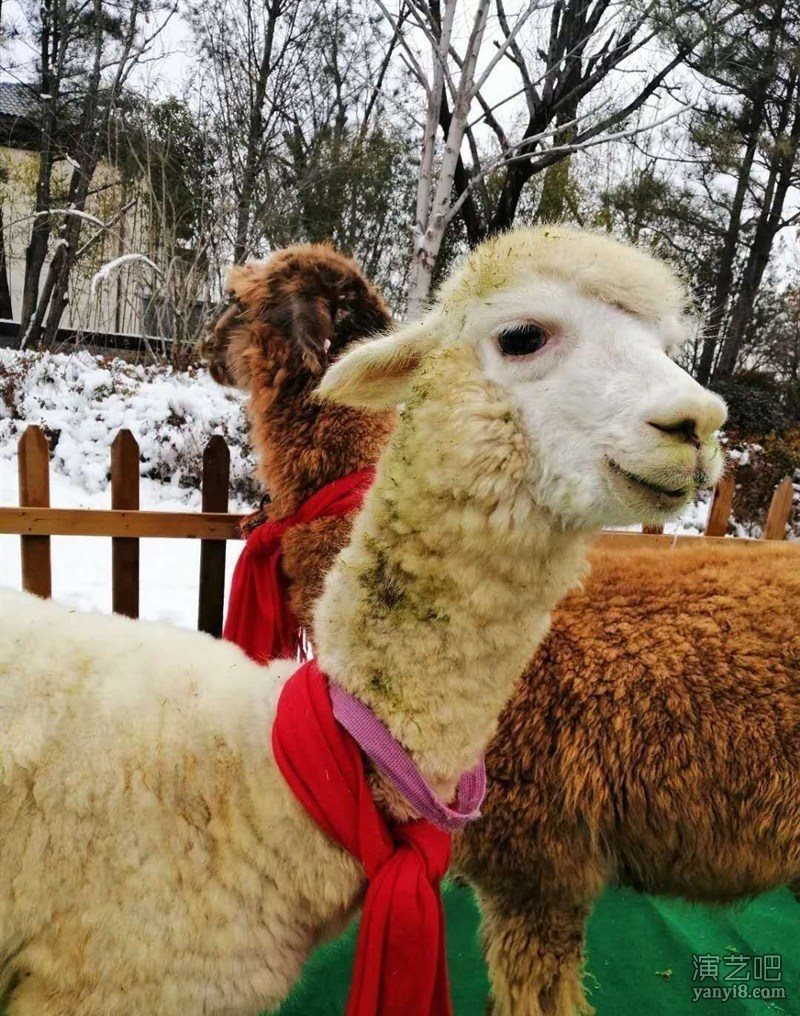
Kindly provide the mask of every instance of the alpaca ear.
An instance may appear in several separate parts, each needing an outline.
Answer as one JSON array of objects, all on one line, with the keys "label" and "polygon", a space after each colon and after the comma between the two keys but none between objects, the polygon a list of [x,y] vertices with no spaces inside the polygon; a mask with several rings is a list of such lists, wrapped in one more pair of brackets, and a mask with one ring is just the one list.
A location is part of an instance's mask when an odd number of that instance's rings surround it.
[{"label": "alpaca ear", "polygon": [[298,292],[287,296],[281,305],[272,309],[265,315],[265,319],[293,337],[301,354],[305,366],[312,375],[322,375],[326,358],[326,341],[331,339],[333,332],[333,322],[329,303],[323,296],[315,293]]},{"label": "alpaca ear", "polygon": [[436,344],[434,334],[429,324],[423,321],[381,338],[368,340],[353,347],[328,369],[317,389],[317,395],[321,398],[355,407],[377,410],[389,409],[406,400],[410,393],[416,372],[426,352]]},{"label": "alpaca ear", "polygon": [[243,320],[242,310],[231,295],[218,316],[208,323],[201,345],[201,355],[206,362],[213,378],[220,384],[248,390],[250,381],[250,370],[245,353],[248,343],[246,333],[242,330]]}]

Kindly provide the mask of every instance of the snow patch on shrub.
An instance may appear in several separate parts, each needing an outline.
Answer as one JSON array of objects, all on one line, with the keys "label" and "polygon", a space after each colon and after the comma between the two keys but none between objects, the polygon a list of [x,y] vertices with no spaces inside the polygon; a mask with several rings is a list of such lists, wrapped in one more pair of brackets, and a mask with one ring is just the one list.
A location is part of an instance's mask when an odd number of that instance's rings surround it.
[{"label": "snow patch on shrub", "polygon": [[167,365],[137,365],[116,357],[96,356],[84,351],[67,354],[30,351],[0,350],[0,457],[9,458],[16,456],[17,440],[28,424],[38,424],[45,432],[52,448],[52,467],[92,493],[106,489],[109,483],[110,447],[119,429],[128,428],[140,446],[140,475],[169,485],[176,495],[188,502],[201,485],[203,451],[211,435],[219,434],[226,440],[231,454],[231,489],[238,500],[253,503],[261,496],[253,476],[255,463],[249,444],[244,398],[236,391],[219,386],[202,367],[180,372]]}]

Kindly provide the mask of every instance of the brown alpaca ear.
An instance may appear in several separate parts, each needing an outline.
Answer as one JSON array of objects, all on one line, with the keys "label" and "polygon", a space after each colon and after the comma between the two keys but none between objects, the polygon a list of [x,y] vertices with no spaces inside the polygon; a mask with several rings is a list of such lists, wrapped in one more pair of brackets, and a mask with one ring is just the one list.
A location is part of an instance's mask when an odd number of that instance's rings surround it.
[{"label": "brown alpaca ear", "polygon": [[299,348],[304,364],[312,375],[319,375],[323,373],[327,361],[326,352],[333,333],[333,323],[329,301],[317,293],[305,292],[298,287],[297,291],[289,291],[281,302],[265,311],[265,321],[279,328],[285,335],[291,335]]},{"label": "brown alpaca ear", "polygon": [[249,387],[250,373],[247,361],[243,354],[248,344],[246,336],[242,328],[244,321],[242,309],[234,300],[229,299],[217,317],[210,322],[201,346],[201,355],[206,362],[213,378],[220,384],[246,389]]},{"label": "brown alpaca ear", "polygon": [[217,317],[211,320],[202,345],[201,352],[209,367],[210,373],[218,383],[246,390],[250,387],[251,373],[247,354],[251,346],[246,309],[255,296],[256,277],[255,266],[251,263],[240,266],[234,266],[230,269],[227,282],[228,298]]},{"label": "brown alpaca ear", "polygon": [[423,357],[437,342],[435,331],[429,322],[424,321],[407,327],[393,334],[360,343],[347,352],[329,368],[317,389],[318,397],[351,406],[376,410],[388,409],[407,400]]}]

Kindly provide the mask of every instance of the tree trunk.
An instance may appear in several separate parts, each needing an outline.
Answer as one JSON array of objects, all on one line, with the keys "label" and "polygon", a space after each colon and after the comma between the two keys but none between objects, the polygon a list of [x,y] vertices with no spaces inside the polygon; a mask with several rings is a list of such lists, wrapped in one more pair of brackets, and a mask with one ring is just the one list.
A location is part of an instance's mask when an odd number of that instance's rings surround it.
[{"label": "tree trunk", "polygon": [[423,247],[414,251],[410,268],[407,304],[407,318],[412,321],[422,318],[430,290],[433,273],[433,263],[427,250]]},{"label": "tree trunk", "polygon": [[[58,21],[58,15],[51,0],[45,0],[41,5],[42,29],[40,43],[40,56],[41,68],[39,94],[48,97],[43,100],[40,149],[34,213],[48,212],[51,206],[52,173],[55,153],[56,104],[60,87],[59,72],[63,27]],[[51,226],[50,215],[40,214],[34,219],[29,242],[26,249],[22,304],[20,316],[20,335],[24,337],[28,335],[32,318],[38,302],[41,274],[47,255]]]},{"label": "tree trunk", "polygon": [[267,85],[271,71],[273,46],[276,23],[280,12],[280,0],[273,0],[268,9],[268,17],[264,39],[264,47],[261,58],[253,103],[249,116],[247,146],[240,193],[237,205],[237,215],[234,250],[234,263],[241,264],[250,253],[249,246],[250,216],[261,159],[259,149],[263,142],[263,134],[264,122],[263,111]]},{"label": "tree trunk", "polygon": [[8,276],[4,237],[4,221],[2,208],[0,208],[0,318],[11,320],[13,319],[13,311]]},{"label": "tree trunk", "polygon": [[[559,222],[569,208],[569,196],[571,157],[567,157],[550,165],[545,172],[540,196],[535,218],[537,222]],[[556,125],[559,130],[556,137],[558,145],[567,145],[573,141],[577,133],[575,125],[564,129],[564,125],[576,119],[578,111],[578,103],[573,103],[559,112],[556,118]]]},{"label": "tree trunk", "polygon": [[[531,160],[511,163],[507,168],[505,177],[496,206],[490,220],[487,235],[492,236],[510,229],[513,225],[517,209],[524,187],[534,174],[533,153],[537,142],[532,142]],[[542,110],[536,127],[529,127],[526,133],[532,136],[546,130],[545,116]]]},{"label": "tree trunk", "polygon": [[[46,322],[41,337],[41,344],[48,348],[55,344],[59,325],[68,302],[68,287],[72,269],[76,261],[82,219],[75,216],[67,216],[62,227],[58,245],[51,262],[40,304],[42,313],[36,315],[40,324],[46,314]],[[93,163],[74,169],[69,192],[69,207],[81,211],[85,210],[89,187],[94,175],[98,159],[95,150]]]},{"label": "tree trunk", "polygon": [[40,216],[35,222],[32,228],[30,240],[26,249],[22,304],[20,322],[20,333],[24,335],[29,334],[29,338],[36,342],[39,336],[30,334],[30,327],[39,299],[39,289],[42,270],[46,259],[50,234],[49,219],[45,216]]},{"label": "tree trunk", "polygon": [[[466,230],[469,247],[474,249],[486,236],[486,224],[473,195],[469,193],[464,201],[459,214]],[[470,182],[470,177],[460,154],[455,168],[453,197],[454,201],[460,195],[467,190]],[[439,118],[439,122],[443,135],[447,137],[452,119],[452,114],[449,109],[445,87],[442,91]]]},{"label": "tree trunk", "polygon": [[20,330],[21,337],[21,348],[33,345],[39,345],[42,335],[42,327],[52,294],[58,269],[59,256],[63,248],[59,247],[51,261],[48,272],[32,317],[25,331]]},{"label": "tree trunk", "polygon": [[701,384],[708,385],[726,309],[732,293],[734,278],[734,268],[742,224],[742,214],[765,113],[767,95],[770,79],[762,75],[757,78],[755,92],[745,128],[746,149],[738,171],[737,182],[722,246],[720,250],[712,303],[704,333],[703,344],[696,377]]},{"label": "tree trunk", "polygon": [[[446,0],[444,17],[438,12],[432,27],[437,35],[432,41],[433,75],[429,94],[416,195],[415,221],[412,233],[412,251],[407,298],[407,315],[412,320],[419,318],[423,312],[430,289],[438,246],[432,231],[432,193],[438,192],[434,165],[436,132],[439,123],[442,97],[444,93],[444,66],[448,58],[452,28],[456,5],[455,0]],[[453,128],[451,115],[446,138]],[[452,178],[448,195],[452,189]]]},{"label": "tree trunk", "polygon": [[[800,105],[797,101],[796,93],[798,80],[796,74],[789,80],[775,140],[774,153],[771,160],[770,171],[758,220],[739,291],[714,375],[715,379],[729,378],[734,371],[752,316],[754,301],[767,266],[775,237],[780,230],[785,199],[791,183],[800,140]],[[794,117],[789,137],[783,135],[793,110]]]}]

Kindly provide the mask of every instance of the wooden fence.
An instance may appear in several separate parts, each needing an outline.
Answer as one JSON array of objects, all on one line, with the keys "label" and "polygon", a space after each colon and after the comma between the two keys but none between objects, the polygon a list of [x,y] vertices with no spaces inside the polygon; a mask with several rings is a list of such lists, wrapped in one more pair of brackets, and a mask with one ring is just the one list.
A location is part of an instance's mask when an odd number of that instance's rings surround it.
[{"label": "wooden fence", "polygon": [[[230,452],[222,436],[212,437],[204,450],[201,513],[140,510],[139,503],[139,447],[130,430],[119,431],[111,447],[111,510],[51,508],[49,480],[50,454],[47,439],[39,426],[29,426],[19,440],[19,507],[0,507],[0,534],[17,534],[21,540],[22,588],[43,597],[51,596],[51,537],[63,535],[112,538],[112,609],[135,619],[139,614],[139,540],[147,537],[199,539],[201,543],[198,606],[198,628],[219,637],[223,619],[226,541],[240,538],[239,525],[242,516],[228,513]],[[757,546],[758,541],[722,539],[727,530],[735,487],[734,477],[727,475],[715,489],[704,537],[719,540],[732,549]],[[784,540],[792,507],[793,485],[789,476],[776,487],[767,515],[763,538],[770,540]],[[649,545],[672,546],[677,540],[702,545],[705,541],[694,536],[671,537],[650,529],[643,533],[603,533],[600,544],[622,550]]]},{"label": "wooden fence", "polygon": [[230,452],[222,436],[212,437],[204,450],[201,513],[142,511],[139,506],[139,446],[129,430],[120,430],[111,447],[111,510],[55,508],[50,506],[49,471],[50,450],[45,435],[38,426],[29,426],[19,440],[19,507],[0,507],[0,534],[20,534],[22,583],[25,590],[48,598],[51,594],[51,537],[59,535],[111,537],[112,541],[112,610],[136,619],[140,613],[139,540],[151,537],[201,539],[198,609],[198,628],[219,637],[222,631],[226,540],[239,538],[240,515],[228,514]]}]

